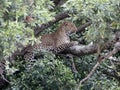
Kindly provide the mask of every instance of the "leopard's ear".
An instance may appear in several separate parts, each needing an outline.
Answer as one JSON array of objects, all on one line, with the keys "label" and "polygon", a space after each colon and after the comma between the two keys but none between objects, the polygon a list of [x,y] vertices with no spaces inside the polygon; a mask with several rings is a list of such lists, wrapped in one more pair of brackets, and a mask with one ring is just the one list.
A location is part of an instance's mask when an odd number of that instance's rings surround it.
[{"label": "leopard's ear", "polygon": [[69,24],[69,23],[70,22],[66,21],[64,22],[63,23],[64,27],[65,26]]}]

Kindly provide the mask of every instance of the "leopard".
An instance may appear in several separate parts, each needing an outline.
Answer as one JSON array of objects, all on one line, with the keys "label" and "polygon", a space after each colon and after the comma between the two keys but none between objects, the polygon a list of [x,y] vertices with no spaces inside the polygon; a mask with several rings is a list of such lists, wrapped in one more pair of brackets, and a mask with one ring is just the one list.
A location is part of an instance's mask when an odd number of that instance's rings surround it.
[{"label": "leopard", "polygon": [[73,23],[69,21],[64,21],[57,29],[55,32],[48,34],[42,35],[40,41],[41,42],[30,46],[29,45],[29,49],[28,47],[24,56],[24,59],[27,61],[34,61],[34,59],[36,52],[38,53],[42,51],[40,50],[45,50],[53,52],[55,54],[59,53],[65,50],[65,49],[78,44],[78,42],[76,41],[70,41],[70,35],[77,32],[78,31],[77,28],[74,23]]}]

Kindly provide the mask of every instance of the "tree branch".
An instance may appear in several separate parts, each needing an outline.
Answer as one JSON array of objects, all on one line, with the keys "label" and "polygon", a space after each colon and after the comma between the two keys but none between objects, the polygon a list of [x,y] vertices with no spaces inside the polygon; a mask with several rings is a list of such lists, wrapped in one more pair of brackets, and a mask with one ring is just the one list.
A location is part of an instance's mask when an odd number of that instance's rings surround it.
[{"label": "tree branch", "polygon": [[[77,56],[86,55],[90,54],[97,53],[97,49],[98,49],[97,45],[94,45],[91,44],[87,45],[76,45],[69,48],[64,51],[63,53],[70,53]],[[110,47],[113,46],[114,46],[114,44],[118,41],[115,41],[115,39],[112,40],[104,44],[104,46],[103,46],[101,51],[105,50],[105,49]]]}]

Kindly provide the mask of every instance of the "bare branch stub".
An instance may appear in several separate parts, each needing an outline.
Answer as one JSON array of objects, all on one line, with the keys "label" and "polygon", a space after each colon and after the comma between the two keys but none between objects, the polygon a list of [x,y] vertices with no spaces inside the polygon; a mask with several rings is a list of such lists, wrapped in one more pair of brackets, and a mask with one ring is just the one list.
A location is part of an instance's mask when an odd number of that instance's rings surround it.
[{"label": "bare branch stub", "polygon": [[90,21],[88,22],[83,25],[79,27],[78,28],[77,34],[78,33],[80,33],[85,31],[85,27],[86,28],[92,24],[92,22]]}]

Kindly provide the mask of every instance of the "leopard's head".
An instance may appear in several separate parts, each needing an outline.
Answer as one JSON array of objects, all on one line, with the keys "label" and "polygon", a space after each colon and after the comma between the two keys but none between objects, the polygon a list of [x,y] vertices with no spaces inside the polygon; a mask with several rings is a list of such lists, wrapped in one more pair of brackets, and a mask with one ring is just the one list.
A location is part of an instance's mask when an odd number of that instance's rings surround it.
[{"label": "leopard's head", "polygon": [[66,21],[62,23],[62,27],[67,35],[70,35],[72,33],[76,33],[77,32],[77,28],[74,23],[67,21]]}]

